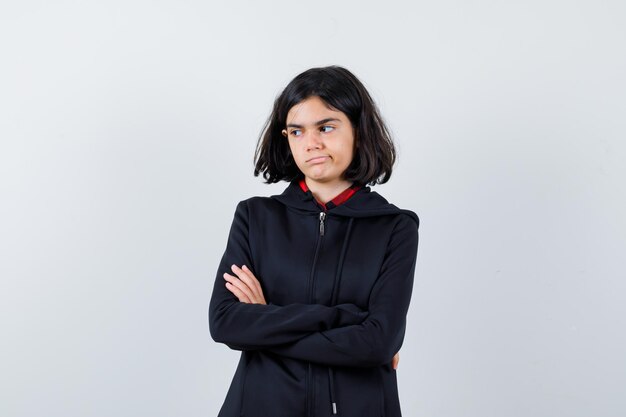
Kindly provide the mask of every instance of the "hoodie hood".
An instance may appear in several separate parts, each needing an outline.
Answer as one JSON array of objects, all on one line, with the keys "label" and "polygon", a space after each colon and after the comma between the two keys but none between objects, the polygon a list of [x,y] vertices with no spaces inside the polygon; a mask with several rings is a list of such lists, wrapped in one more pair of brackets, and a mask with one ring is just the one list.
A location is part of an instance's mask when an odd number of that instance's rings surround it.
[{"label": "hoodie hood", "polygon": [[[349,199],[338,206],[332,208],[327,211],[327,215],[357,218],[391,215],[402,213],[409,215],[419,226],[419,218],[413,211],[399,208],[389,202],[382,196],[367,186],[361,186]],[[298,184],[298,181],[292,181],[286,189],[280,194],[269,197],[274,199],[288,207],[303,214],[318,214],[321,210],[315,201],[315,198],[310,190],[304,192]]]}]

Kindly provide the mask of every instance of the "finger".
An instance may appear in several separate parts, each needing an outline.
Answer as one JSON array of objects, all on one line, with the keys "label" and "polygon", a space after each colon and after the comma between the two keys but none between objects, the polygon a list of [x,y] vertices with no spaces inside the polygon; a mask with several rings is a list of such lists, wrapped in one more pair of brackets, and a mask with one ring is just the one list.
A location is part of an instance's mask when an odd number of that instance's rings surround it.
[{"label": "finger", "polygon": [[231,283],[237,286],[240,290],[244,292],[252,302],[256,302],[257,298],[258,298],[254,291],[249,284],[249,279],[246,278],[242,270],[237,268],[238,267],[233,266],[232,270],[236,271],[237,275],[236,277],[229,275],[232,278]]},{"label": "finger", "polygon": [[242,268],[245,272],[251,276],[253,282],[256,289],[256,293],[258,296],[263,302],[265,305],[265,300],[262,287],[261,286],[260,282],[256,277],[252,271],[246,266],[248,265],[243,265],[243,268]]},{"label": "finger", "polygon": [[258,297],[254,283],[252,278],[242,269],[237,266],[238,265],[232,264],[231,269],[237,276],[248,288],[249,293],[252,298],[257,299]]},{"label": "finger", "polygon": [[253,303],[263,303],[260,296],[255,292],[253,284],[251,278],[247,276],[245,272],[240,268],[239,268],[234,265],[232,267],[233,271],[237,274],[237,278],[234,278],[231,282],[243,291],[249,298]]},{"label": "finger", "polygon": [[224,279],[229,283],[239,290],[243,294],[244,294],[247,299],[252,302],[254,298],[250,290],[246,284],[237,277],[231,275],[227,273],[224,273]]},{"label": "finger", "polygon": [[229,282],[225,283],[226,288],[230,291],[237,297],[240,302],[249,303],[250,303],[250,301],[244,293],[239,290],[239,289]]},{"label": "finger", "polygon": [[393,369],[397,369],[398,368],[399,360],[399,353],[396,353],[393,358],[392,361],[392,365]]},{"label": "finger", "polygon": [[244,265],[245,269],[237,267],[236,265],[232,265],[231,269],[237,274],[238,278],[244,282],[247,286],[251,292],[249,295],[253,302],[261,304],[266,304],[265,300],[260,284],[258,280],[250,270]]},{"label": "finger", "polygon": [[232,265],[231,269],[238,277],[241,280],[245,283],[251,292],[251,297],[255,300],[259,301],[263,298],[261,289],[260,284],[252,272],[244,264],[244,269],[240,268],[235,265]]},{"label": "finger", "polygon": [[254,298],[250,290],[245,283],[238,278],[231,275],[227,273],[224,273],[223,278],[234,287],[238,289],[241,293],[245,295],[246,299],[251,303]]}]

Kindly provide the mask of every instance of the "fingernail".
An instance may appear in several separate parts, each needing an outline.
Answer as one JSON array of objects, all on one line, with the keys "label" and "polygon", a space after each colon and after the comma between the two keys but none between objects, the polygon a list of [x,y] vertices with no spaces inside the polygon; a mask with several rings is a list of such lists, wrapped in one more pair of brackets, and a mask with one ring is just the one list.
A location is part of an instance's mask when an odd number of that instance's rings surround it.
[{"label": "fingernail", "polygon": [[243,265],[244,270],[245,269],[247,269],[249,268],[245,265]]}]

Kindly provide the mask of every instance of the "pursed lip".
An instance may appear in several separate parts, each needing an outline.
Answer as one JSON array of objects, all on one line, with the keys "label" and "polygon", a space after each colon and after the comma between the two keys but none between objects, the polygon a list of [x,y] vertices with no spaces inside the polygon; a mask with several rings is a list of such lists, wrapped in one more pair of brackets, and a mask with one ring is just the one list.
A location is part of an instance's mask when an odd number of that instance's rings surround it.
[{"label": "pursed lip", "polygon": [[330,157],[327,155],[321,155],[314,157],[307,160],[306,159],[307,164],[309,162],[320,162]]}]

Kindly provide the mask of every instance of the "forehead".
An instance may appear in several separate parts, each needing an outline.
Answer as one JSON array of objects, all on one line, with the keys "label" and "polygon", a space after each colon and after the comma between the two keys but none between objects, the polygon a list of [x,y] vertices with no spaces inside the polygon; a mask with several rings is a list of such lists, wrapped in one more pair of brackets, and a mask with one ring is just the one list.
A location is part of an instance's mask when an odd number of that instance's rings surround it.
[{"label": "forehead", "polygon": [[321,119],[329,117],[341,119],[347,119],[347,116],[342,112],[332,108],[317,96],[313,96],[302,101],[290,108],[287,115],[287,123],[299,123],[314,122]]}]

